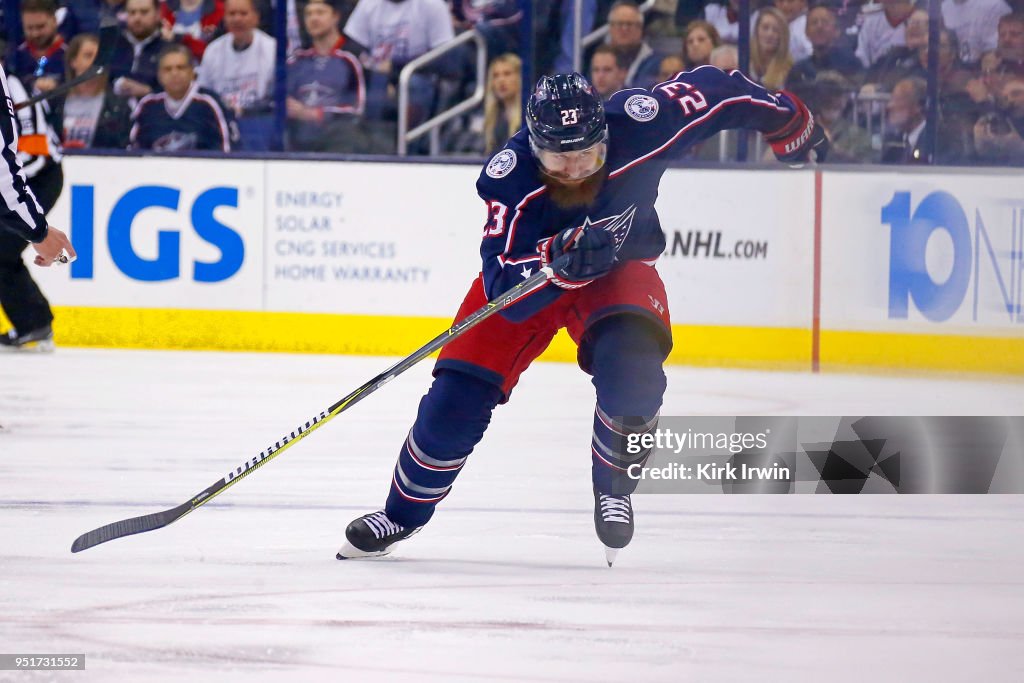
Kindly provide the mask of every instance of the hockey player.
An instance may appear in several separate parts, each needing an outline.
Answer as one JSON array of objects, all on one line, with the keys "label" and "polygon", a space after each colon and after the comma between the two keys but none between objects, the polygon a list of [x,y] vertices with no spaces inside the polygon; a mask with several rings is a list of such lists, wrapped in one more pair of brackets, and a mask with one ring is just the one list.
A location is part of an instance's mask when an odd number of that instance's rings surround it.
[{"label": "hockey player", "polygon": [[544,351],[559,328],[565,327],[578,346],[579,367],[592,376],[597,396],[591,443],[595,527],[609,564],[633,536],[634,519],[630,496],[637,483],[622,475],[631,464],[645,462],[648,453],[627,454],[624,436],[654,430],[666,384],[662,366],[673,343],[664,287],[654,265],[666,246],[655,207],[659,182],[669,163],[691,146],[726,128],[748,128],[763,132],[779,160],[795,164],[808,160],[813,150],[822,159],[829,143],[804,104],[788,93],[771,93],[738,73],[704,66],[647,89],[628,89],[611,96],[606,109],[596,91],[579,73],[541,78],[527,105],[526,124],[484,167],[476,187],[488,210],[481,249],[483,267],[456,316],[460,319],[542,267],[559,264],[545,286],[468,331],[443,349],[434,370],[434,382],[420,404],[417,418],[400,452],[384,509],[351,521],[338,559],[379,556],[426,525],[485,431],[495,406],[507,401],[521,373]]}]

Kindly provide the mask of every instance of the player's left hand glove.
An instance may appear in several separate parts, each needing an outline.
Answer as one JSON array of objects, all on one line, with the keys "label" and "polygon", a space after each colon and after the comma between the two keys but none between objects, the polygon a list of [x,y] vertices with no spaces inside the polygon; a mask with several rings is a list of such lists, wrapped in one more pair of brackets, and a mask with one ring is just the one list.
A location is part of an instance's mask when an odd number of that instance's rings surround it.
[{"label": "player's left hand glove", "polygon": [[611,270],[615,260],[615,250],[613,236],[606,230],[581,227],[563,230],[551,237],[538,242],[537,249],[540,254],[542,267],[547,267],[564,254],[569,254],[568,260],[555,269],[551,282],[564,289],[577,289],[606,274]]},{"label": "player's left hand glove", "polygon": [[802,165],[808,161],[823,162],[827,155],[830,143],[824,130],[815,120],[803,102],[790,93],[780,92],[779,97],[796,107],[796,114],[782,129],[766,134],[765,139],[771,146],[777,158],[781,161],[794,166]]}]

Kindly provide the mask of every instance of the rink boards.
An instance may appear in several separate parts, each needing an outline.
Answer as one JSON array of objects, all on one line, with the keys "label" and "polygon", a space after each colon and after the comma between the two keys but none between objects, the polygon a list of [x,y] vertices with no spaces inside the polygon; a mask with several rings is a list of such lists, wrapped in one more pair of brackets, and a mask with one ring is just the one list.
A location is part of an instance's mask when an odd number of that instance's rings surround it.
[{"label": "rink boards", "polygon": [[[306,161],[121,158],[73,156],[65,160],[66,190],[50,217],[53,225],[68,226],[80,258],[72,267],[36,273],[56,312],[59,345],[216,349],[404,355],[445,329],[479,266],[479,242],[489,212],[474,192],[477,166]],[[665,174],[657,206],[669,246],[657,266],[665,282],[676,330],[672,362],[701,365],[822,369],[852,367],[921,369],[1024,374],[1024,220],[1023,173],[974,172],[969,176],[940,171],[678,170]],[[575,349],[561,336],[544,357],[572,361]]]}]

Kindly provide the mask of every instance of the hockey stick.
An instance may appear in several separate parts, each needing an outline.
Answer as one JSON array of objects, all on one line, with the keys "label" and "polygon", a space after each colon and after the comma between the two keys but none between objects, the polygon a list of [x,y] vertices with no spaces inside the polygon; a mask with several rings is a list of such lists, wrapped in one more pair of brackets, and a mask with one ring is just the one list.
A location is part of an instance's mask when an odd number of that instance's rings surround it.
[{"label": "hockey stick", "polygon": [[92,65],[80,75],[46,92],[43,92],[15,105],[15,110],[19,110],[58,96],[85,82],[106,72],[118,39],[119,31],[116,21],[103,26],[99,30],[99,43],[97,49],[97,53]]},{"label": "hockey stick", "polygon": [[541,288],[568,257],[563,255],[460,321],[411,354],[371,379],[357,389],[255,456],[229,472],[190,500],[176,507],[156,513],[115,522],[85,533],[74,541],[71,551],[76,553],[102,543],[126,536],[150,531],[164,527],[182,518],[224,491],[342,412],[346,410],[422,360],[496,313]]}]

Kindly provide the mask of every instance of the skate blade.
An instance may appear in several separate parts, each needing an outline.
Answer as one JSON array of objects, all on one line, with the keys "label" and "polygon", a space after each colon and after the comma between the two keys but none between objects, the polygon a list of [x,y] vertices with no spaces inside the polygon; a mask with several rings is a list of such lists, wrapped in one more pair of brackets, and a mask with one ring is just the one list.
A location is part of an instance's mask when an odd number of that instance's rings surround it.
[{"label": "skate blade", "polygon": [[0,345],[0,352],[21,353],[52,353],[56,350],[53,340],[42,340],[27,343],[19,346],[9,345]]},{"label": "skate blade", "polygon": [[22,351],[33,353],[53,353],[55,350],[55,346],[53,340],[44,340],[37,342],[31,342],[22,347]]},{"label": "skate blade", "polygon": [[606,561],[609,567],[612,567],[615,560],[619,551],[619,549],[605,546],[605,555]]},{"label": "skate blade", "polygon": [[362,551],[346,541],[344,546],[340,549],[336,555],[336,559],[340,560],[361,559],[368,559],[385,556],[391,553],[391,547],[381,551],[372,552]]}]

